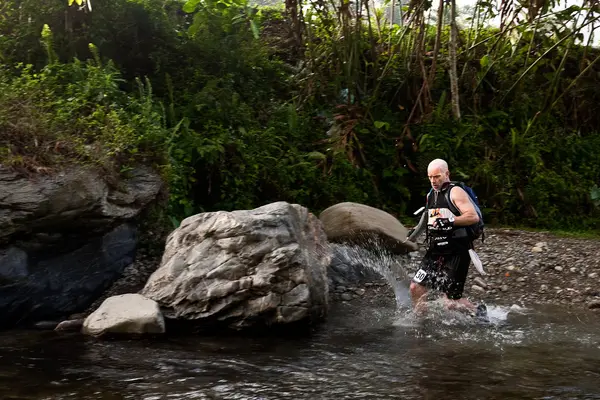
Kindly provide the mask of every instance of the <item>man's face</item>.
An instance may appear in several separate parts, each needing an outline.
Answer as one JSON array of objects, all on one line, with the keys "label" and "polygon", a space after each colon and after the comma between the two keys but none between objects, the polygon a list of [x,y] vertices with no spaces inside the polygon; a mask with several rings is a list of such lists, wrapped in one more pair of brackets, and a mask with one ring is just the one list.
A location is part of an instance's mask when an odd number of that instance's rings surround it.
[{"label": "man's face", "polygon": [[440,190],[443,184],[449,180],[449,172],[447,171],[443,172],[441,168],[437,167],[432,168],[428,169],[428,177],[430,181],[431,185],[434,190]]}]

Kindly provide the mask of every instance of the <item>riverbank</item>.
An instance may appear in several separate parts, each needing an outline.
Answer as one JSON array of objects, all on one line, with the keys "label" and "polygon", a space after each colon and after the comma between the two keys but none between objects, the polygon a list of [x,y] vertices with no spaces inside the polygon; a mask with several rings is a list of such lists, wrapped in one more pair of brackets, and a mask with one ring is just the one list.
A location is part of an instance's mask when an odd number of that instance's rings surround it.
[{"label": "riverbank", "polygon": [[473,267],[470,272],[465,293],[470,297],[500,304],[516,304],[524,306],[535,304],[553,304],[570,305],[578,307],[600,308],[600,261],[598,257],[599,239],[571,237],[564,237],[548,232],[533,232],[509,229],[488,230],[485,243],[476,243],[476,250],[483,264],[486,275],[482,277]]}]

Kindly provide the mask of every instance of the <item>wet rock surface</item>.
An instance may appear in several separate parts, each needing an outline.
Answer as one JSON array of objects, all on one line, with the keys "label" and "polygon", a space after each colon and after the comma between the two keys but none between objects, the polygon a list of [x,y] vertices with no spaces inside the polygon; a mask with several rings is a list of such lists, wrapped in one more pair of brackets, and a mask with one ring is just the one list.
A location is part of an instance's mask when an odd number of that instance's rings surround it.
[{"label": "wet rock surface", "polygon": [[71,248],[73,243],[103,234],[120,224],[138,216],[148,205],[156,199],[163,187],[162,177],[151,169],[142,165],[131,170],[127,177],[123,177],[118,180],[109,178],[97,170],[89,168],[76,168],[49,176],[25,176],[0,165],[0,224],[3,228],[0,232],[0,247],[14,245],[27,252],[38,251],[58,252],[62,248]]},{"label": "wet rock surface", "polygon": [[[99,307],[83,321],[82,332],[88,335],[98,337],[108,334],[160,334],[165,332],[165,322],[159,306],[155,301],[146,298],[139,294],[124,294],[107,298]],[[60,324],[65,324],[66,321]]]}]

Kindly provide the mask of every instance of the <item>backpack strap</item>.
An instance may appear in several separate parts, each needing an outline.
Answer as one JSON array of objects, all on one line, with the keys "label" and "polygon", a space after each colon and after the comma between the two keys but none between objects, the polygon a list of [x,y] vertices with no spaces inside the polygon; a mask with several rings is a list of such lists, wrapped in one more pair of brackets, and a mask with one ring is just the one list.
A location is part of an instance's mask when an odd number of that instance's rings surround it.
[{"label": "backpack strap", "polygon": [[452,201],[450,195],[451,191],[454,187],[459,186],[461,185],[454,182],[450,182],[450,183],[447,190],[445,194],[446,200],[448,204],[450,210],[453,214],[458,215],[456,216],[461,215],[460,211]]},{"label": "backpack strap", "polygon": [[[451,212],[457,216],[461,215],[461,213],[457,206],[452,202],[450,195],[451,190],[455,187],[459,187],[464,190],[469,198],[469,200],[473,203],[472,199],[471,199],[470,195],[464,187],[463,188],[464,183],[460,182],[451,181],[447,190],[445,194],[445,197],[447,201],[448,206]],[[468,232],[471,226],[464,226],[459,229],[464,229]],[[471,245],[474,243],[471,241]],[[475,208],[475,206],[477,205],[473,204]],[[482,240],[483,242],[483,235]]]}]

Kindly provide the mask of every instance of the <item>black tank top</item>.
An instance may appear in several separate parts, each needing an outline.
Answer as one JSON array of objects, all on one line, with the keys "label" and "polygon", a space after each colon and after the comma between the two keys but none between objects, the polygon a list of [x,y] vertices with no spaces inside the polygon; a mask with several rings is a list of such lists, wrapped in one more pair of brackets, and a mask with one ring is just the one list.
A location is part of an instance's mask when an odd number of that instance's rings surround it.
[{"label": "black tank top", "polygon": [[[449,204],[445,193],[453,187],[449,182],[442,186],[441,191],[431,191],[428,196],[426,209],[427,215],[427,237],[431,251],[438,254],[449,254],[468,250],[471,246],[471,242],[464,227],[456,227],[450,231],[443,231],[432,228],[434,221],[438,218],[446,218],[453,220],[460,213],[454,204]],[[456,210],[456,214],[451,210]]]}]

